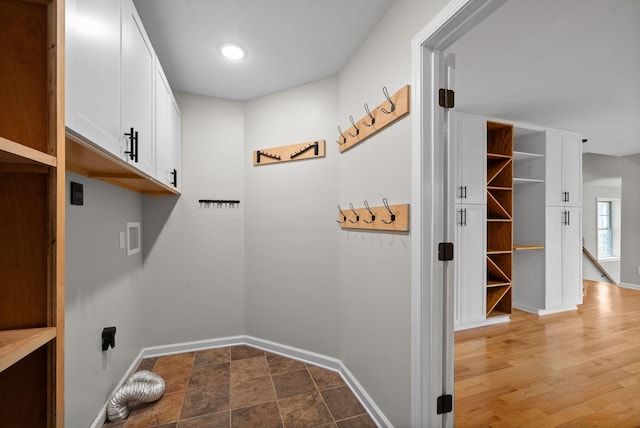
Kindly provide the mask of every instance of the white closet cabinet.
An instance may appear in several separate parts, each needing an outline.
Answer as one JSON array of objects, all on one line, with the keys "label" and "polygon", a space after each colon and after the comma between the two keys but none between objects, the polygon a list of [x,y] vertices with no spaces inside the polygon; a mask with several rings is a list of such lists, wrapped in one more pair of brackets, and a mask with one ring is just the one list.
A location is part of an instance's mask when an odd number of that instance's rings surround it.
[{"label": "white closet cabinet", "polygon": [[153,176],[155,172],[155,146],[153,138],[154,123],[153,119],[155,60],[155,54],[134,5],[131,0],[124,0],[122,4],[123,11],[122,18],[122,91],[121,118],[122,146],[126,147],[125,152],[127,161],[146,173]]},{"label": "white closet cabinet", "polygon": [[564,310],[575,309],[577,305],[582,303],[582,266],[581,239],[581,208],[575,207],[547,206],[546,211],[546,227],[545,234],[546,238],[545,253],[545,284],[544,309],[538,313],[542,314]]},{"label": "white closet cabinet", "polygon": [[559,206],[581,206],[581,175],[582,163],[581,140],[579,135],[571,133],[565,133],[558,131],[547,131],[546,156],[546,205]]},{"label": "white closet cabinet", "polygon": [[486,204],[486,163],[478,160],[486,158],[487,118],[457,113],[456,118],[455,154],[456,162],[456,203],[475,204]]},{"label": "white closet cabinet", "polygon": [[179,108],[160,64],[157,60],[156,67],[155,86],[156,90],[155,97],[155,130],[156,152],[156,178],[168,186],[180,189],[181,183],[181,130],[180,126],[181,122],[181,116]]},{"label": "white closet cabinet", "polygon": [[475,323],[482,323],[485,319],[485,305],[486,293],[485,289],[486,265],[484,254],[486,247],[485,241],[486,221],[486,206],[479,204],[456,204],[457,221],[456,230],[456,239],[454,259],[456,263],[455,276],[455,304],[454,327],[458,329],[471,327]]},{"label": "white closet cabinet", "polygon": [[121,61],[121,2],[117,0],[66,0],[66,98],[66,126],[72,133],[81,136],[118,157],[122,156],[120,119]]}]

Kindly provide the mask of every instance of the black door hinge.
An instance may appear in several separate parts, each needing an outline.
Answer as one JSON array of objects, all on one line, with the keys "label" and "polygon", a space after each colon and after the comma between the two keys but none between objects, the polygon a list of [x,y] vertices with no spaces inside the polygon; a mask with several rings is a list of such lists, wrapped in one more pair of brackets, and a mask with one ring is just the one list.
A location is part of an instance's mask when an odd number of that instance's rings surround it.
[{"label": "black door hinge", "polygon": [[438,260],[441,261],[450,261],[454,259],[454,247],[453,243],[445,242],[443,242],[438,244]]},{"label": "black door hinge", "polygon": [[437,398],[437,414],[450,413],[453,411],[453,396],[450,394],[445,394],[447,395],[442,395]]},{"label": "black door hinge", "polygon": [[439,106],[447,109],[454,108],[455,104],[455,94],[453,90],[441,88],[439,90]]}]

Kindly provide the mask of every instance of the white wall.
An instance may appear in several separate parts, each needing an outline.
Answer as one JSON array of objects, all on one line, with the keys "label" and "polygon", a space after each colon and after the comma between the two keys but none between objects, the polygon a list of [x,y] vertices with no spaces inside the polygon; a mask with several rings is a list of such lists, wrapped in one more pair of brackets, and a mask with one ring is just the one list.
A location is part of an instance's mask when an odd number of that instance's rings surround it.
[{"label": "white wall", "polygon": [[[245,171],[247,200],[245,233],[246,263],[246,333],[252,336],[336,357],[339,353],[340,323],[338,305],[340,280],[338,273],[338,227],[335,221],[338,187],[337,148],[333,138],[337,117],[338,82],[336,78],[330,78],[254,100],[246,103],[245,143],[246,151],[242,164]],[[326,157],[292,162],[254,166],[252,156],[254,150],[319,140],[326,139]]]},{"label": "white wall", "polygon": [[[123,375],[140,352],[143,339],[140,317],[142,258],[140,254],[127,256],[126,249],[119,249],[119,232],[125,232],[127,221],[142,221],[141,195],[68,172],[67,177],[67,187],[70,181],[84,184],[84,206],[69,205],[67,192],[66,218],[65,361],[65,418],[67,427],[84,427],[89,426]],[[101,347],[101,334],[103,327],[116,326],[115,348],[102,352]]]},{"label": "white wall", "polygon": [[[360,231],[341,231],[340,236],[340,358],[352,372],[394,425],[400,427],[410,426],[411,288],[411,233],[387,233]],[[348,118],[351,114],[357,120],[365,115],[363,105],[366,101],[372,109],[385,100],[382,90],[385,85],[391,95],[405,85],[411,83],[411,40],[447,2],[443,1],[396,1],[340,75],[340,96],[338,124],[347,129],[350,125]],[[342,207],[353,205],[360,208],[366,199],[371,206],[382,206],[382,198],[387,198],[390,204],[411,203],[411,121],[416,119],[410,115],[366,141],[339,155],[339,202]]]},{"label": "white wall", "polygon": [[622,255],[620,279],[621,283],[625,283],[640,288],[640,276],[637,272],[637,268],[640,267],[640,223],[638,220],[640,217],[640,154],[637,155],[625,156],[622,163],[622,217],[623,231],[622,235],[621,250]]},{"label": "white wall", "polygon": [[[245,200],[243,171],[245,165],[243,104],[201,96],[177,93],[176,97],[182,113],[182,193],[180,197],[145,196],[143,200],[144,290],[140,320],[144,327],[142,346],[154,346],[244,334],[245,295],[244,261],[244,232]],[[240,205],[206,206],[199,204],[199,199],[221,199],[240,200]]]}]

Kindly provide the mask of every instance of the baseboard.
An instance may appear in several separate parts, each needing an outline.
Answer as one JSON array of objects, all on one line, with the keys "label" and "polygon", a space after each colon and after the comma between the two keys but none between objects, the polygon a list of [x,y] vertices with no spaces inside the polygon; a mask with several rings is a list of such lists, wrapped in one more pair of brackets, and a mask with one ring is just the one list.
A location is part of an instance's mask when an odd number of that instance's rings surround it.
[{"label": "baseboard", "polygon": [[492,317],[485,320],[471,323],[467,323],[454,326],[454,331],[461,331],[476,328],[493,325],[501,323],[505,323],[510,321],[510,317],[507,315],[504,316]]},{"label": "baseboard", "polygon": [[531,307],[527,305],[518,304],[514,302],[512,306],[516,309],[536,315],[540,316],[569,311],[576,310],[579,308],[575,305],[571,306],[566,306],[549,309],[542,309]]},{"label": "baseboard", "polygon": [[[135,370],[143,359],[169,355],[237,345],[247,345],[290,358],[338,372],[366,410],[379,427],[389,427],[393,426],[355,377],[340,360],[335,358],[313,352],[249,336],[235,336],[231,337],[189,342],[144,348],[133,362],[112,393],[116,391]],[[100,428],[105,423],[107,402],[103,407],[89,428]],[[505,321],[497,321],[492,323],[501,322]]]},{"label": "baseboard", "polygon": [[618,285],[619,286],[625,288],[637,290],[640,290],[640,285],[636,284],[627,283],[623,282],[619,282]]}]

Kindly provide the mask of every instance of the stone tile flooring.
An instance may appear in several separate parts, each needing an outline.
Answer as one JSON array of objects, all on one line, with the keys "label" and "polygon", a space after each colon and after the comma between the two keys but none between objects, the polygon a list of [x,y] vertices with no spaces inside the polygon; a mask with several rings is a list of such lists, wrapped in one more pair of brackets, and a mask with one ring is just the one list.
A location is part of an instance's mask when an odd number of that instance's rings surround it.
[{"label": "stone tile flooring", "polygon": [[173,355],[142,360],[138,370],[151,370],[164,378],[167,387],[164,395],[158,402],[136,406],[126,421],[103,424],[103,428],[187,428],[284,427],[368,428],[377,426],[340,376],[335,372],[244,345],[235,346]]}]

